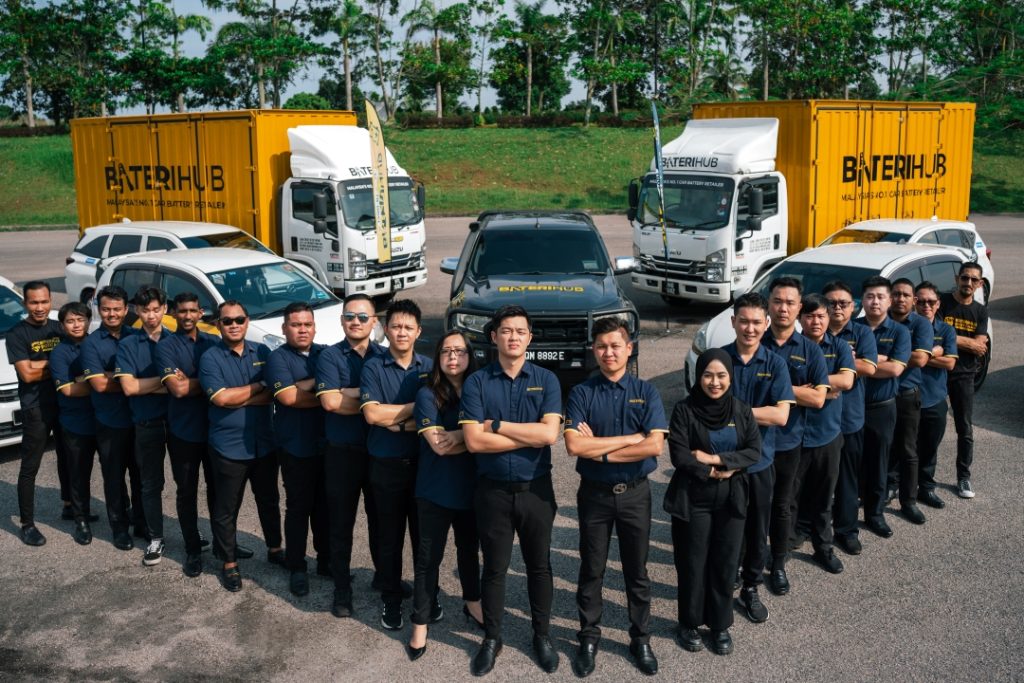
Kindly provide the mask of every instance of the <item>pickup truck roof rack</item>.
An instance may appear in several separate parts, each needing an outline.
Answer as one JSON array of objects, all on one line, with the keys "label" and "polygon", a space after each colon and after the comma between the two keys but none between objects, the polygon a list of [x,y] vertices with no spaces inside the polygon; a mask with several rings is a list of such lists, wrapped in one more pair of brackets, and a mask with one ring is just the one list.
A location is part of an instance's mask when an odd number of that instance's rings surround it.
[{"label": "pickup truck roof rack", "polygon": [[480,213],[477,219],[469,224],[469,230],[477,231],[484,221],[496,216],[527,218],[556,218],[560,217],[582,219],[589,224],[593,224],[593,219],[587,212],[580,210],[513,210],[489,209]]}]

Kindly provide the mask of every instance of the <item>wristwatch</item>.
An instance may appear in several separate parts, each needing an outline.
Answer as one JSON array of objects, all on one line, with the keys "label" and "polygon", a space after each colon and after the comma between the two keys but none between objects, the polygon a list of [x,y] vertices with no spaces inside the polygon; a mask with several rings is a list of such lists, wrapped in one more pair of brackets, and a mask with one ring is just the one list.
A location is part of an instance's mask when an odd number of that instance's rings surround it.
[{"label": "wristwatch", "polygon": [[491,429],[492,433],[497,434],[501,425],[501,421],[496,419],[492,420]]}]

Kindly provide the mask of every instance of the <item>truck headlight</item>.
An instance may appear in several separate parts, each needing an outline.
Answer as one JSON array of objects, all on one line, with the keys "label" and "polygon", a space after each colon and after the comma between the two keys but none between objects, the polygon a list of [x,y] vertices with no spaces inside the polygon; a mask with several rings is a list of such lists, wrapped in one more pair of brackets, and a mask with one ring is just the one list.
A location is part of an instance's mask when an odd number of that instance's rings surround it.
[{"label": "truck headlight", "polygon": [[265,345],[272,351],[276,349],[285,343],[285,339],[278,335],[268,334],[263,337],[262,342]]},{"label": "truck headlight", "polygon": [[711,282],[725,282],[726,249],[722,249],[708,255],[706,263],[705,280]]},{"label": "truck headlight", "polygon": [[355,280],[359,280],[366,279],[368,275],[368,268],[365,253],[352,248],[348,248],[347,254],[348,278]]},{"label": "truck headlight", "polygon": [[485,327],[491,318],[479,315],[462,313],[457,313],[454,317],[454,328],[467,330],[483,334]]},{"label": "truck headlight", "polygon": [[698,330],[692,343],[692,349],[695,354],[699,356],[701,354],[707,349],[707,335],[709,324],[705,322]]}]

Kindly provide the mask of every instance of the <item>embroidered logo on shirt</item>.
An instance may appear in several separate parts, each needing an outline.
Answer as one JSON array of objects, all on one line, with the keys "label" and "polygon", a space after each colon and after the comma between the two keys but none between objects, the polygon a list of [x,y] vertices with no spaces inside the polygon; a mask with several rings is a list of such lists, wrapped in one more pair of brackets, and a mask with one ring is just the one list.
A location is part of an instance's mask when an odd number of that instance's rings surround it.
[{"label": "embroidered logo on shirt", "polygon": [[790,356],[790,359],[795,361],[802,362],[806,362],[805,358],[794,354]]},{"label": "embroidered logo on shirt", "polygon": [[544,389],[543,387],[539,386],[535,387],[527,387],[526,390],[527,392],[538,391],[543,391]]},{"label": "embroidered logo on shirt", "polygon": [[254,367],[265,365],[265,361],[254,361],[253,364]]},{"label": "embroidered logo on shirt", "polygon": [[755,376],[765,378],[770,378],[773,376],[772,373],[757,372]]},{"label": "embroidered logo on shirt", "polygon": [[643,404],[645,403],[645,399],[641,398],[631,398],[633,399],[629,399],[629,403],[634,404]]}]

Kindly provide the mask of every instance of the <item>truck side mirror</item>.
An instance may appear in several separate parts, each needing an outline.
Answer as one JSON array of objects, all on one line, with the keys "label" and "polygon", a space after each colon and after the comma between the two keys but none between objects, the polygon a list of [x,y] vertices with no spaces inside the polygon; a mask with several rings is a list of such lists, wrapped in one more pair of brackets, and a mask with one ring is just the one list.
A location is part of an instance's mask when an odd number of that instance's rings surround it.
[{"label": "truck side mirror", "polygon": [[749,205],[748,214],[751,216],[761,216],[763,213],[763,189],[759,187],[751,187],[749,193]]},{"label": "truck side mirror", "polygon": [[762,221],[763,219],[761,215],[756,215],[752,214],[747,217],[746,226],[747,230],[754,231],[758,231],[762,229]]},{"label": "truck side mirror", "polygon": [[416,193],[417,201],[421,215],[425,215],[425,189],[423,183],[417,184]]},{"label": "truck side mirror", "polygon": [[322,221],[328,216],[327,196],[325,192],[317,192],[312,195],[313,203],[313,209],[314,219]]},{"label": "truck side mirror", "polygon": [[627,217],[630,222],[636,219],[639,200],[639,187],[636,179],[632,179],[629,184],[628,189],[628,204]]},{"label": "truck side mirror", "polygon": [[315,234],[321,235],[327,233],[327,222],[322,219],[315,219],[313,222],[313,230]]}]

